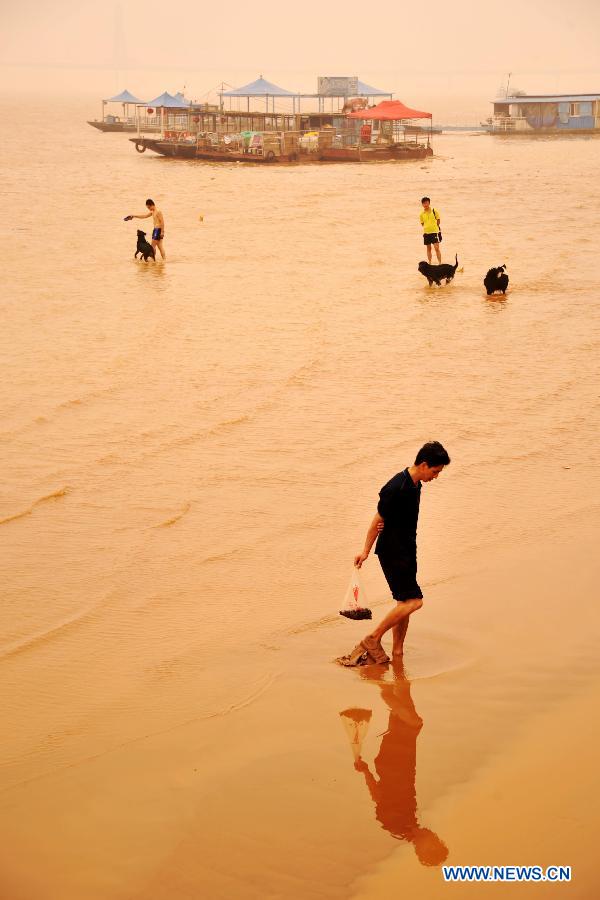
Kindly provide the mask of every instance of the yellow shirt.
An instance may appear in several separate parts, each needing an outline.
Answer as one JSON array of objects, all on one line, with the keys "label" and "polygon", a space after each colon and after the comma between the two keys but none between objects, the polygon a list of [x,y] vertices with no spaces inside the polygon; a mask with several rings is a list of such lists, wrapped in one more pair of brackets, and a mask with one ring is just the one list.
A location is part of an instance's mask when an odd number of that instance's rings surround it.
[{"label": "yellow shirt", "polygon": [[424,234],[431,234],[439,232],[439,227],[436,219],[441,218],[439,209],[434,209],[430,206],[426,212],[424,209],[420,216],[420,222],[423,226]]}]

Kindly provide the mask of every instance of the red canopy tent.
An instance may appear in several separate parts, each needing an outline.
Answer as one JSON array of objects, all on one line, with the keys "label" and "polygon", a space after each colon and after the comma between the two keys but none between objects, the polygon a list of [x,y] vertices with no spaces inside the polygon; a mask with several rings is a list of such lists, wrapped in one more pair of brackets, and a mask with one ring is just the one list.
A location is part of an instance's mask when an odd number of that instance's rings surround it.
[{"label": "red canopy tent", "polygon": [[347,117],[355,119],[368,120],[395,121],[403,119],[409,119],[432,118],[432,113],[415,110],[408,107],[398,100],[386,100],[369,109],[359,110],[349,113]]}]

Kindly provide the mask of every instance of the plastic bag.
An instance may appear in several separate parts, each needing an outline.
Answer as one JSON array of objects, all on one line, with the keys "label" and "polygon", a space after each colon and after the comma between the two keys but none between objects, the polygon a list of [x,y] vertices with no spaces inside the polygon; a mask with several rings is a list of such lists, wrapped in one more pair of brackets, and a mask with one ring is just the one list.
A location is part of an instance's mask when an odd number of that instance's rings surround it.
[{"label": "plastic bag", "polygon": [[367,606],[366,597],[360,573],[360,569],[353,567],[352,576],[348,588],[344,597],[343,607],[339,612],[339,614],[351,619],[372,619],[372,612]]},{"label": "plastic bag", "polygon": [[348,737],[355,762],[360,760],[362,748],[362,744],[367,733],[372,715],[371,709],[350,708],[339,713],[345,730]]}]

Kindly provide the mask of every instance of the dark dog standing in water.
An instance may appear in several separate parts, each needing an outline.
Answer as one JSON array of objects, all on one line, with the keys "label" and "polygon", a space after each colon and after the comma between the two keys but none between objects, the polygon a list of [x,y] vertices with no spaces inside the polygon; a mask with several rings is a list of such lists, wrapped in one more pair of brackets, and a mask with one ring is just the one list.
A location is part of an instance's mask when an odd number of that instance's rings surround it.
[{"label": "dark dog standing in water", "polygon": [[137,260],[138,252],[145,261],[148,261],[149,256],[155,261],[155,251],[151,245],[146,239],[144,231],[137,229],[137,248],[134,256]]},{"label": "dark dog standing in water", "polygon": [[487,292],[488,296],[498,291],[502,292],[502,294],[505,294],[509,281],[509,276],[505,273],[506,265],[504,265],[488,270],[483,282]]},{"label": "dark dog standing in water", "polygon": [[444,279],[446,284],[453,280],[458,266],[457,254],[455,257],[455,265],[445,264],[433,265],[425,261],[421,261],[418,266],[418,271],[427,279],[430,287],[434,283],[441,287],[441,280]]}]

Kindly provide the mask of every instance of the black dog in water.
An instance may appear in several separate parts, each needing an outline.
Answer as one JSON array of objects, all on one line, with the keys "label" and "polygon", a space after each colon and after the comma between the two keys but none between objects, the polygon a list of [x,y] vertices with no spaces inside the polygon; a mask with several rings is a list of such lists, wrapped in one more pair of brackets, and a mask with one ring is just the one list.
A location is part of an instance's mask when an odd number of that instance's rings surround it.
[{"label": "black dog in water", "polygon": [[155,257],[155,251],[145,237],[146,232],[137,229],[137,248],[133,258],[137,258],[138,254],[147,262],[150,256],[154,261]]},{"label": "black dog in water", "polygon": [[487,272],[483,282],[487,292],[488,296],[497,291],[501,291],[505,295],[509,280],[509,278],[505,271],[507,265],[503,265],[498,267],[492,268]]},{"label": "black dog in water", "polygon": [[418,271],[427,279],[430,287],[434,283],[441,287],[441,280],[444,279],[447,285],[454,277],[458,266],[457,254],[455,257],[455,265],[445,264],[433,265],[425,261],[421,261],[418,266]]}]

